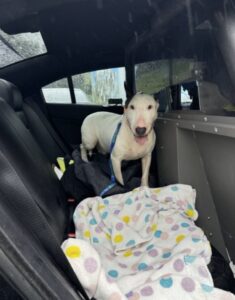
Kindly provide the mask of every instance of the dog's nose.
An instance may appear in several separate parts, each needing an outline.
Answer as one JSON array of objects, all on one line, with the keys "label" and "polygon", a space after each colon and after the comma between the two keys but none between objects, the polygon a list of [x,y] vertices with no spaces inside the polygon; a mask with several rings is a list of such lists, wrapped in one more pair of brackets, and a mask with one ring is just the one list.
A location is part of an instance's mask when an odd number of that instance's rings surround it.
[{"label": "dog's nose", "polygon": [[143,136],[146,132],[146,127],[136,127],[136,132],[139,136]]}]

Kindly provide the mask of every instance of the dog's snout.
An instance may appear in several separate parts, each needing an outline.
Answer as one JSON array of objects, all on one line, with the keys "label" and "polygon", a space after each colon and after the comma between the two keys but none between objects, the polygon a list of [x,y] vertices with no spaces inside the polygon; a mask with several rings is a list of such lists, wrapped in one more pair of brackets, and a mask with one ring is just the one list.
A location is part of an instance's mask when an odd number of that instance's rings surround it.
[{"label": "dog's snout", "polygon": [[136,127],[136,132],[139,136],[143,136],[146,132],[146,127]]}]

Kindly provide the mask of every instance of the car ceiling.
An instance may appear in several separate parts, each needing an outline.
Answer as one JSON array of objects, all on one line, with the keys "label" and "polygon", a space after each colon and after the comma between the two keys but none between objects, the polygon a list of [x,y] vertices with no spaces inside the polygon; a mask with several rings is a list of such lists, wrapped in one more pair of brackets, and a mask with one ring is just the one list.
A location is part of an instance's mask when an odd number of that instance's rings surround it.
[{"label": "car ceiling", "polygon": [[[138,50],[134,61],[139,62],[150,59],[153,51],[158,57],[185,56],[192,57],[193,42],[190,36],[190,21],[194,27],[206,20],[204,14],[210,14],[219,5],[220,1],[207,1],[206,7],[201,0],[84,0],[6,0],[0,2],[0,27],[9,34],[40,31],[48,51],[47,58],[38,58],[44,68],[38,76],[37,81],[40,85],[52,79],[54,73],[58,78],[69,74],[79,73],[91,70],[124,65],[126,61],[128,50],[138,45]],[[33,70],[28,74],[32,78],[38,61],[30,60],[24,64]],[[149,47],[145,41],[149,36],[154,35],[154,43]],[[12,72],[9,67],[1,73],[7,77]],[[48,65],[50,65],[49,75],[45,75]],[[184,39],[181,48],[178,40]],[[194,13],[189,18],[192,8]],[[202,35],[201,42],[205,43]],[[200,8],[200,14],[196,13]],[[187,37],[188,43],[184,42]],[[53,73],[51,68],[55,68]],[[13,68],[17,71],[17,67]]]}]

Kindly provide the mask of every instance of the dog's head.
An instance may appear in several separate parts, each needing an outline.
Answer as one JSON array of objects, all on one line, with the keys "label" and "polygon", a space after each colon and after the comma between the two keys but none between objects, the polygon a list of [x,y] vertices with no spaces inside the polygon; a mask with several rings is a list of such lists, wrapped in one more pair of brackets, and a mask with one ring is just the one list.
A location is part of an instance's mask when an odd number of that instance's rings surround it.
[{"label": "dog's head", "polygon": [[146,142],[148,135],[151,131],[154,125],[154,123],[157,118],[157,110],[159,105],[152,96],[145,94],[137,94],[126,104],[124,112],[125,115],[130,128],[134,136],[137,143],[142,144]]}]

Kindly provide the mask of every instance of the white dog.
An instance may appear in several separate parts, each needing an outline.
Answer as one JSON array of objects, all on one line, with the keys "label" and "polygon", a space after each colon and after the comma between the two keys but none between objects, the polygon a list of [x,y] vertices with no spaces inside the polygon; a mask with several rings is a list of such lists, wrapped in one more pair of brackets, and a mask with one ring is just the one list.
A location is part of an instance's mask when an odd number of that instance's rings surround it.
[{"label": "white dog", "polygon": [[81,156],[84,161],[88,161],[87,152],[91,155],[93,149],[96,147],[99,152],[103,154],[106,154],[110,152],[110,146],[116,129],[119,123],[121,123],[120,129],[117,135],[115,143],[111,153],[111,160],[114,174],[118,182],[122,185],[124,184],[121,168],[121,160],[135,160],[141,158],[142,164],[142,171],[141,186],[148,186],[148,182],[149,170],[151,162],[151,154],[155,144],[156,136],[153,128],[157,115],[157,110],[159,105],[152,96],[145,94],[136,94],[124,109],[124,114],[122,115],[106,112],[98,112],[91,114],[85,118],[81,128],[82,138],[82,142],[80,146],[81,152]]}]

